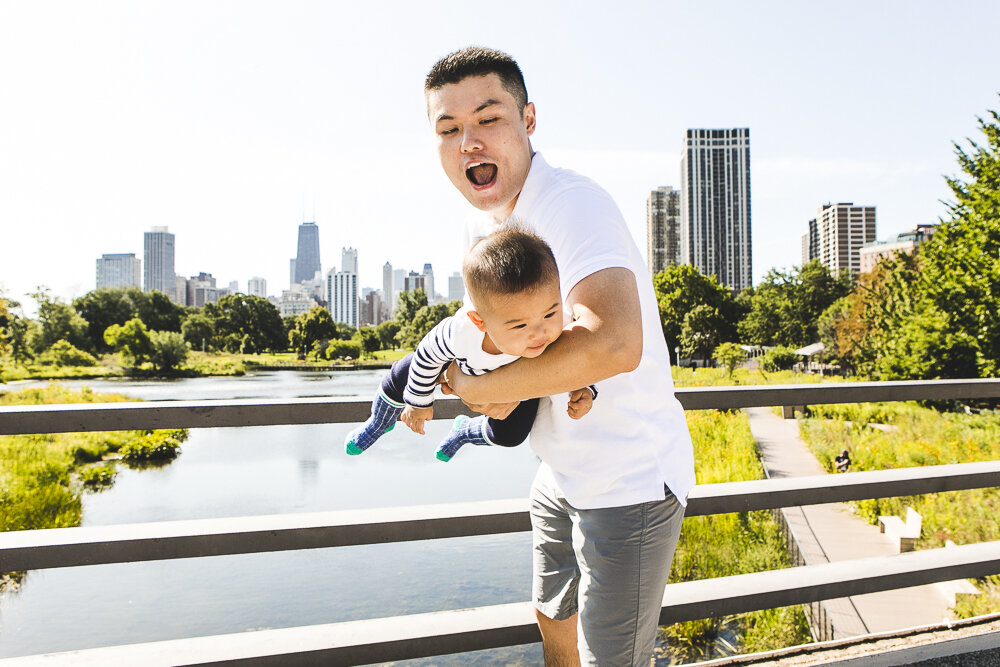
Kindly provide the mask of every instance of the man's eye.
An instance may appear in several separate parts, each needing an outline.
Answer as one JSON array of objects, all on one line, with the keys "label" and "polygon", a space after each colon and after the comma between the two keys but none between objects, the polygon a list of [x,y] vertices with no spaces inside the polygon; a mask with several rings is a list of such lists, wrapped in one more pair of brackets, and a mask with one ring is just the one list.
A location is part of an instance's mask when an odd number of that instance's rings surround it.
[{"label": "man's eye", "polygon": [[510,328],[515,329],[522,329],[526,327],[526,324],[522,324],[524,323],[516,325]]},{"label": "man's eye", "polygon": [[457,132],[457,128],[450,128],[442,130],[439,132],[442,136],[446,136],[454,134]]},{"label": "man's eye", "polygon": [[481,120],[480,123],[482,125],[486,125],[491,124],[499,120],[498,118],[494,117],[490,118],[489,118]]}]

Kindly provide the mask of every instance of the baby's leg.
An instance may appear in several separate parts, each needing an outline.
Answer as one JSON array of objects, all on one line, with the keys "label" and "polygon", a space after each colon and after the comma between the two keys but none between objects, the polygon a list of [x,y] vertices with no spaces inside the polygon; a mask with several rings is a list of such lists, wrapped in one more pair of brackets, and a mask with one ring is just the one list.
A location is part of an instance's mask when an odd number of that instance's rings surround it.
[{"label": "baby's leg", "polygon": [[348,434],[345,443],[346,452],[351,455],[361,454],[367,449],[382,435],[392,430],[405,406],[402,399],[412,355],[408,355],[394,363],[389,374],[383,381],[379,391],[373,400],[371,415],[368,420]]},{"label": "baby's leg", "polygon": [[533,424],[538,404],[538,398],[522,401],[505,420],[492,419],[481,415],[473,418],[462,415],[456,417],[451,431],[436,451],[436,458],[445,462],[449,461],[464,444],[511,447],[521,444],[527,437]]}]

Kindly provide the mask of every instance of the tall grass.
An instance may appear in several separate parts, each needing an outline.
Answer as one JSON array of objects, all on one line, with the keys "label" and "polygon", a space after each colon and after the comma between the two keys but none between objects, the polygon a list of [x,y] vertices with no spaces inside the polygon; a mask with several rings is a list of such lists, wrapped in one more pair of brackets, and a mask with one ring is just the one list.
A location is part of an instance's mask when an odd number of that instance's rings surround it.
[{"label": "tall grass", "polygon": [[[819,459],[832,470],[832,459],[844,449],[849,450],[852,471],[874,470],[994,460],[1000,459],[1000,412],[995,411],[976,414],[944,413],[913,403],[888,403],[884,404],[848,404],[832,406],[810,406],[809,418],[801,422],[802,437]],[[914,496],[857,501],[851,503],[860,516],[874,524],[879,515],[903,516],[906,507],[911,507],[922,516],[922,533],[916,548],[941,548],[948,539],[960,544],[1000,540],[1000,488],[987,488]],[[963,616],[1000,611],[1000,577],[988,577],[977,581],[984,593],[979,598],[966,600],[956,608],[956,613]],[[872,428],[872,423],[890,425],[889,431]]]},{"label": "tall grass", "polygon": [[[88,490],[98,490],[109,487],[114,475],[101,460],[120,457],[129,465],[148,465],[151,459],[168,460],[177,455],[179,443],[187,437],[186,430],[160,430],[152,432],[132,431],[0,436],[0,531],[27,530],[78,526],[81,520],[81,494]],[[88,388],[73,392],[60,384],[0,394],[0,405],[32,405],[89,402],[120,402],[128,399],[119,395],[94,393]],[[20,576],[0,576],[0,586],[16,584]]]},{"label": "tall grass", "polygon": [[[790,567],[780,529],[768,511],[685,518],[672,568],[671,581],[688,581]],[[716,639],[728,641],[748,652],[767,650],[811,641],[807,624],[800,606],[748,613],[732,617],[707,619],[677,624],[663,628],[675,659],[688,661],[713,657]],[[762,479],[763,472],[746,416],[742,412],[688,411],[687,420],[694,444],[697,482],[701,484]]]}]

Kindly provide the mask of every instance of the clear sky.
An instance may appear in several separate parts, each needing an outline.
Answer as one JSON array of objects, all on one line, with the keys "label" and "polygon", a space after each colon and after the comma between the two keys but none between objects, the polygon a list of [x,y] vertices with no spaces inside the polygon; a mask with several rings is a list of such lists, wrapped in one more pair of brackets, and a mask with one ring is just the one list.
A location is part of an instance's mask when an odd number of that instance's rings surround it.
[{"label": "clear sky", "polygon": [[942,176],[958,172],[951,142],[976,136],[975,117],[1000,106],[1000,54],[996,40],[1000,3],[990,0],[949,3],[920,1],[762,2],[416,2],[92,1],[0,0],[0,285],[16,300],[40,284],[68,299],[95,287],[95,260],[103,253],[142,253],[143,232],[165,224],[176,236],[176,271],[183,276],[209,271],[223,284],[261,274],[273,295],[286,287],[300,221],[318,222],[324,271],[339,263],[341,246],[358,248],[361,285],[380,287],[382,264],[416,270],[431,261],[442,292],[460,261],[460,228],[473,211],[447,181],[437,162],[423,101],[422,80],[435,59],[467,44],[484,44],[510,52],[521,64],[539,118],[532,144],[553,164],[576,169],[603,184],[617,200],[640,247],[645,248],[645,200],[650,188],[679,184],[679,153],[685,128],[750,126],[754,282],[771,268],[800,264],[800,236],[821,203],[843,201],[877,206],[879,239],[942,216],[949,193]]}]

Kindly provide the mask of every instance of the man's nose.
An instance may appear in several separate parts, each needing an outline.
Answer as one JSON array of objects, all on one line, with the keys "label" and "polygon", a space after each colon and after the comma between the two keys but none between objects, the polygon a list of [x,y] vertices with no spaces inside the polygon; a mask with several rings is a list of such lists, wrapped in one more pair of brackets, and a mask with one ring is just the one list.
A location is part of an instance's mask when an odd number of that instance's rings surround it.
[{"label": "man's nose", "polygon": [[463,130],[461,149],[463,153],[467,153],[482,150],[483,146],[474,125]]}]

